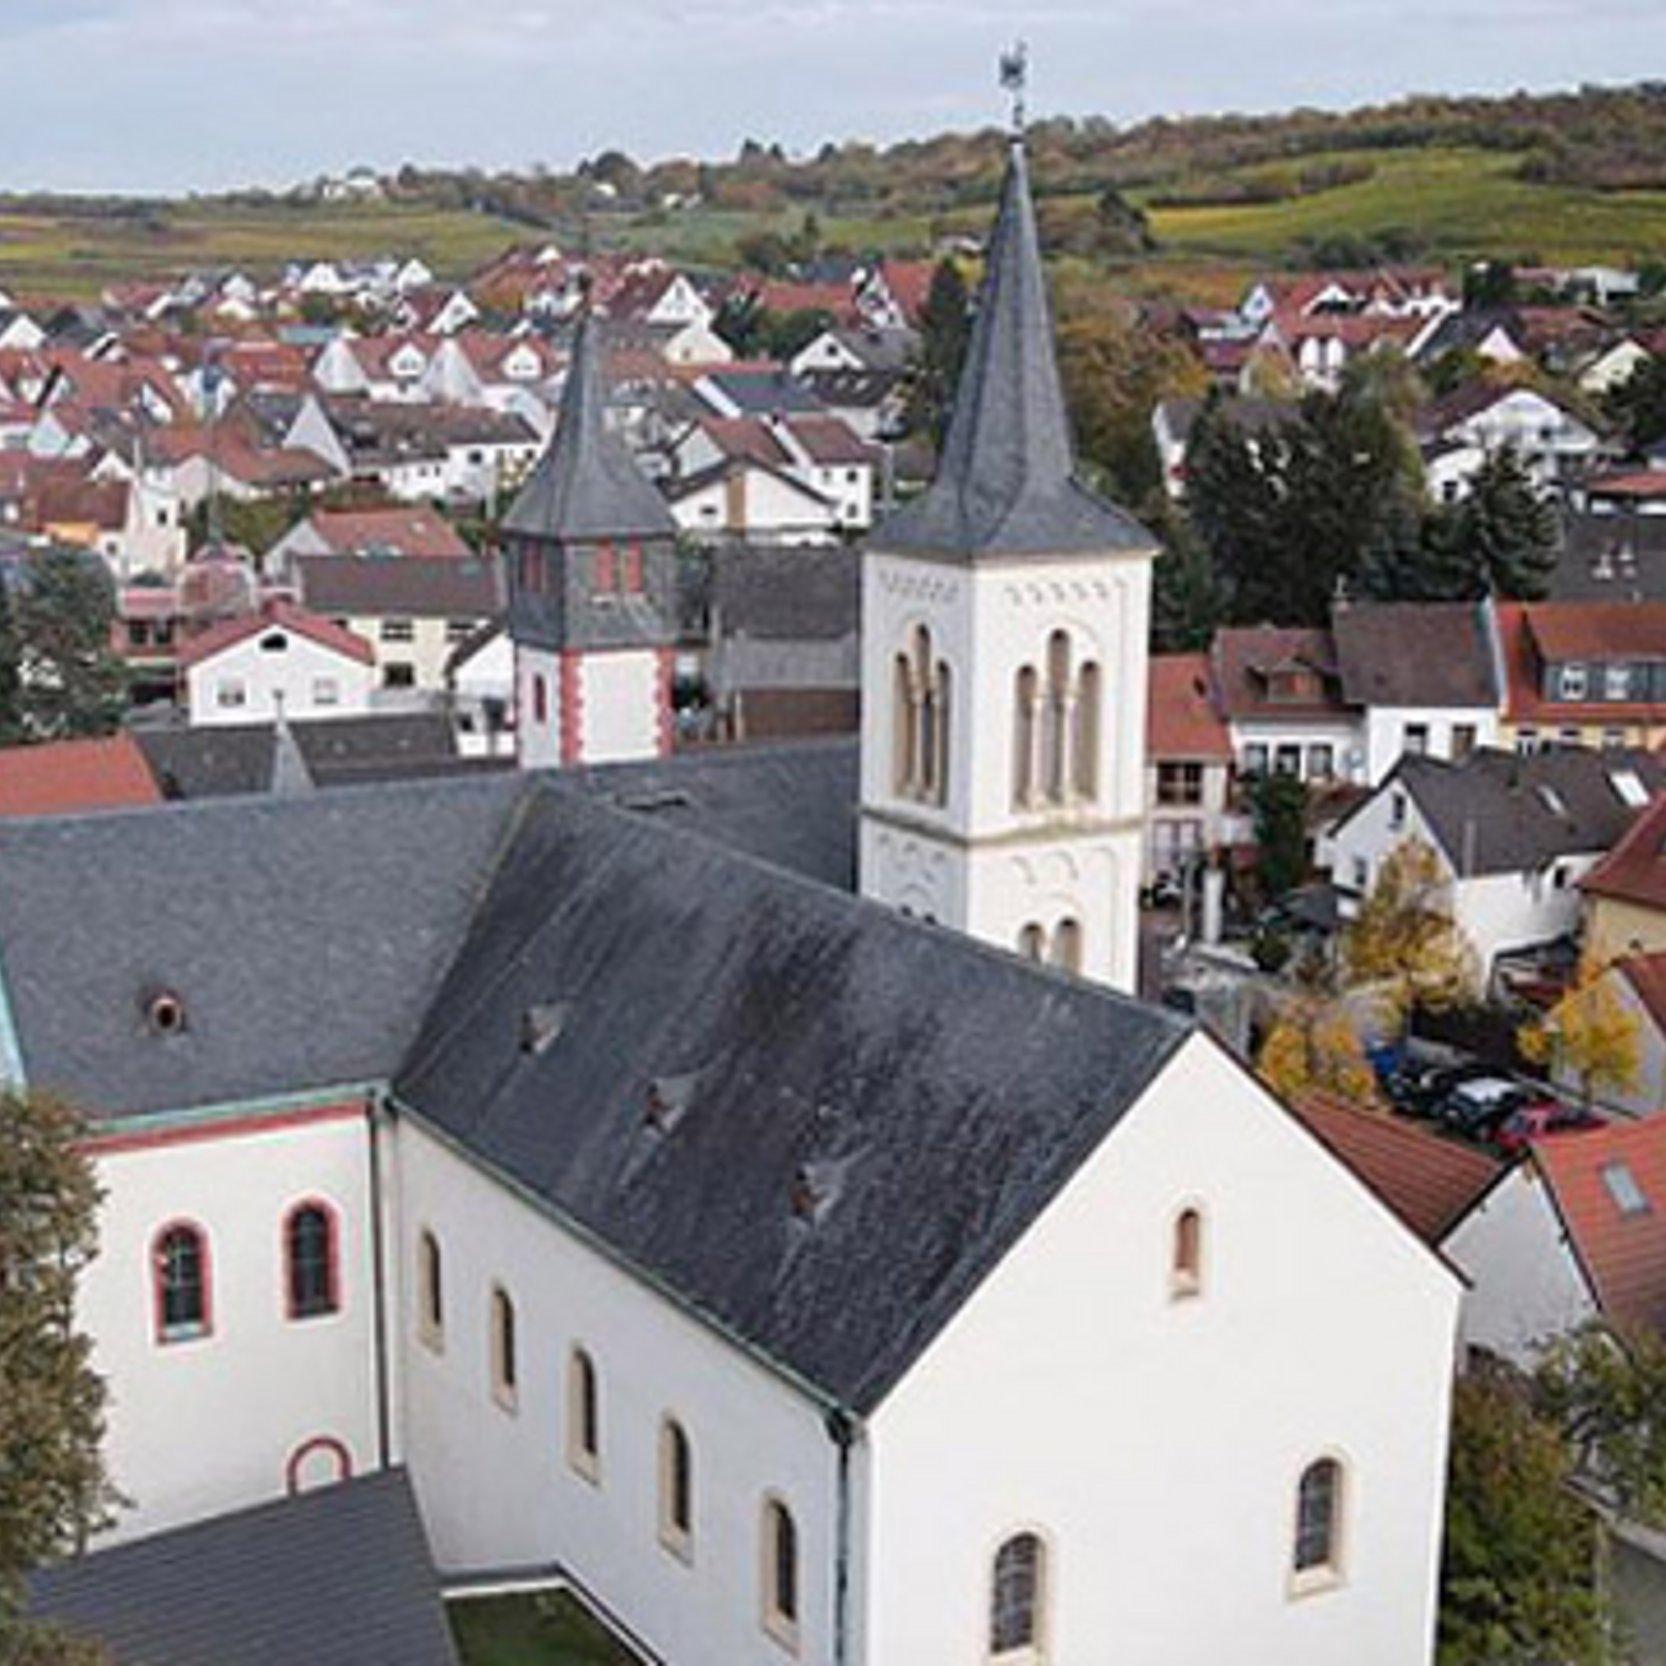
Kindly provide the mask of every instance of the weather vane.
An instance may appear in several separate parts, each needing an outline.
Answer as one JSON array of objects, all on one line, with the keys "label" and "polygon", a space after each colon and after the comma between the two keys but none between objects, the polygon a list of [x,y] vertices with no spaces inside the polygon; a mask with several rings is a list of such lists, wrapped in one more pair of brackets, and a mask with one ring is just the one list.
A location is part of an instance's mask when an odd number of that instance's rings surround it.
[{"label": "weather vane", "polygon": [[1025,95],[1028,78],[1028,48],[1024,40],[1019,40],[1011,50],[1002,52],[999,59],[1000,87],[1013,95],[1012,123],[1014,135],[1022,136],[1025,125]]}]

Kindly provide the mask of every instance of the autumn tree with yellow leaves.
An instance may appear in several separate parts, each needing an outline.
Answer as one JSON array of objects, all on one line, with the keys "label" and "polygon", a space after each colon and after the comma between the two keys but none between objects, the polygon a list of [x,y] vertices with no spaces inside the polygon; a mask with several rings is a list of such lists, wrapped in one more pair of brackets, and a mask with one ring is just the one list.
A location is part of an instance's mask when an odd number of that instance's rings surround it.
[{"label": "autumn tree with yellow leaves", "polygon": [[1376,1077],[1358,1035],[1346,1012],[1336,1002],[1308,996],[1287,1003],[1267,1036],[1256,1063],[1260,1076],[1274,1091],[1291,1100],[1313,1092],[1326,1093],[1361,1107],[1382,1108]]},{"label": "autumn tree with yellow leaves", "polygon": [[1479,961],[1474,949],[1450,912],[1449,884],[1433,846],[1414,836],[1402,841],[1384,861],[1372,889],[1342,938],[1342,967],[1348,987],[1369,989],[1399,1026],[1416,1010],[1445,1010],[1471,999],[1479,986]]},{"label": "autumn tree with yellow leaves", "polygon": [[1521,1051],[1528,1059],[1549,1069],[1554,1078],[1577,1080],[1583,1105],[1588,1109],[1601,1091],[1624,1093],[1636,1088],[1642,1064],[1641,1026],[1636,1014],[1622,999],[1608,970],[1588,956],[1582,963],[1574,984],[1550,1012],[1522,1027],[1517,1036]]}]

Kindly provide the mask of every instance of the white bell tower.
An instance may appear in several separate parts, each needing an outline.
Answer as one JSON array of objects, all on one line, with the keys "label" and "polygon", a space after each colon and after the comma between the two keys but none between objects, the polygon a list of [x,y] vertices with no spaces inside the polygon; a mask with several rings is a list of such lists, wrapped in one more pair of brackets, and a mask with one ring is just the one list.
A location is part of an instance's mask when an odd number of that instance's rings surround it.
[{"label": "white bell tower", "polygon": [[1151,572],[1156,542],[1145,528],[1079,483],[1057,368],[1022,137],[1015,136],[967,357],[936,479],[928,491],[876,530],[864,559],[863,594],[860,886],[864,894],[1006,948],[1130,991],[1136,983]]}]

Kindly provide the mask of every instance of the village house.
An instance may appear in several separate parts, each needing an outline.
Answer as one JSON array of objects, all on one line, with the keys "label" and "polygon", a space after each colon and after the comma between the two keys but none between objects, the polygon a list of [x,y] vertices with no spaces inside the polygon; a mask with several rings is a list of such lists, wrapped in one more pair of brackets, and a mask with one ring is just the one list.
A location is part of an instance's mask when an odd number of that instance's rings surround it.
[{"label": "village house", "polygon": [[1585,908],[1584,937],[1588,952],[1602,965],[1624,956],[1666,953],[1666,798],[1656,797],[1636,819],[1629,830],[1580,882]]},{"label": "village house", "polygon": [[230,618],[201,632],[179,647],[176,655],[184,705],[192,726],[292,720],[366,713],[375,681],[375,653],[370,643],[334,623],[283,600],[269,599],[254,613]]},{"label": "village house", "polygon": [[1236,830],[1229,819],[1234,756],[1231,730],[1211,700],[1209,657],[1202,653],[1159,655],[1151,657],[1146,754],[1147,790],[1147,835],[1143,875],[1145,884],[1181,880],[1189,863],[1230,842]]}]

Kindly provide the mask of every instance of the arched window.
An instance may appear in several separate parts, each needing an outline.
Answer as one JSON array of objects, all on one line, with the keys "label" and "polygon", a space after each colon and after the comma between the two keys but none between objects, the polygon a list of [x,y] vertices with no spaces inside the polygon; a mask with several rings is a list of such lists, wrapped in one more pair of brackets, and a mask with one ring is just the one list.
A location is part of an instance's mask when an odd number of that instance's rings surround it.
[{"label": "arched window", "polygon": [[766,1631],[789,1648],[797,1647],[799,1603],[798,1538],[793,1515],[782,1500],[771,1497],[764,1502],[762,1548],[763,1620]]},{"label": "arched window", "polygon": [[304,1319],[335,1313],[340,1307],[337,1235],[334,1210],[319,1201],[308,1201],[293,1208],[287,1218],[284,1236],[287,1273],[286,1282],[288,1314],[291,1319]]},{"label": "arched window", "polygon": [[1045,1548],[1038,1534],[1023,1531],[1007,1539],[998,1550],[994,1562],[990,1625],[990,1658],[996,1662],[1039,1661],[1044,1643]]},{"label": "arched window", "polygon": [[1314,1461],[1303,1471],[1299,1484],[1292,1571],[1300,1582],[1320,1582],[1341,1574],[1341,1520],[1344,1481],[1342,1466],[1336,1459],[1327,1457]]},{"label": "arched window", "polygon": [[569,1466],[577,1473],[594,1483],[600,1478],[600,1413],[597,1376],[593,1360],[583,1348],[575,1347],[569,1357],[567,1379],[566,1449]]},{"label": "arched window", "polygon": [[1036,752],[1039,687],[1037,673],[1032,666],[1023,666],[1015,677],[1014,715],[1013,799],[1015,807],[1024,808],[1033,803],[1036,793]]},{"label": "arched window", "polygon": [[1020,931],[1017,945],[1019,953],[1025,958],[1040,965],[1045,959],[1046,939],[1044,929],[1038,924],[1028,924]]},{"label": "arched window", "polygon": [[1188,1205],[1174,1219],[1171,1259],[1171,1294],[1176,1298],[1195,1296],[1201,1292],[1203,1275],[1203,1218],[1199,1209]]},{"label": "arched window", "polygon": [[932,696],[933,742],[933,771],[927,782],[928,796],[938,806],[946,804],[948,795],[951,698],[951,671],[946,661],[939,661],[936,666]]},{"label": "arched window", "polygon": [[1082,931],[1079,922],[1072,918],[1065,918],[1056,926],[1051,945],[1050,961],[1053,965],[1074,974],[1080,974],[1082,962]]},{"label": "arched window", "polygon": [[517,1398],[517,1348],[515,1307],[511,1298],[502,1287],[493,1285],[490,1301],[490,1360],[493,1397],[506,1409],[514,1410]]},{"label": "arched window", "polygon": [[916,729],[914,721],[912,683],[908,655],[899,652],[894,662],[893,719],[893,789],[899,797],[911,794],[916,773],[915,747]]},{"label": "arched window", "polygon": [[693,1465],[691,1448],[686,1432],[675,1418],[668,1416],[662,1419],[660,1431],[660,1541],[671,1552],[686,1561],[691,1559],[693,1535]]},{"label": "arched window", "polygon": [[154,1241],[152,1254],[155,1297],[155,1319],[157,1339],[164,1344],[178,1342],[209,1335],[212,1327],[209,1256],[206,1236],[199,1228],[188,1223],[176,1223],[164,1229]]},{"label": "arched window", "polygon": [[1080,668],[1075,705],[1075,723],[1073,741],[1073,790],[1079,799],[1090,802],[1097,798],[1099,789],[1099,758],[1101,731],[1102,679],[1098,663],[1087,662]]},{"label": "arched window", "polygon": [[1064,631],[1055,631],[1049,636],[1046,654],[1046,685],[1042,727],[1042,790],[1049,802],[1062,803],[1066,797],[1069,763],[1069,736],[1071,727],[1072,693],[1070,682],[1070,640]]},{"label": "arched window", "polygon": [[308,1440],[294,1450],[287,1461],[285,1473],[286,1491],[293,1496],[313,1489],[351,1479],[352,1471],[351,1454],[340,1440],[330,1436],[319,1436]]},{"label": "arched window", "polygon": [[418,1320],[420,1337],[430,1346],[437,1348],[443,1344],[444,1324],[443,1264],[441,1247],[436,1235],[425,1228],[420,1234],[418,1244]]},{"label": "arched window", "polygon": [[541,725],[548,722],[548,687],[545,677],[540,673],[534,675],[532,680],[533,700],[533,713],[535,722]]}]

